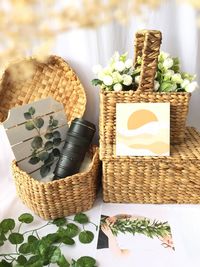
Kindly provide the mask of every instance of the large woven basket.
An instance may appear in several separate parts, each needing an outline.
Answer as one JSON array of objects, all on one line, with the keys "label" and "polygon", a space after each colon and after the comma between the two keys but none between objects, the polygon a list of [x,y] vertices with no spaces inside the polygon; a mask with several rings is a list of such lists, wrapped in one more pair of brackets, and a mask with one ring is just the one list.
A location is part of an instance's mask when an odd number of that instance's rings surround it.
[{"label": "large woven basket", "polygon": [[200,204],[200,134],[193,128],[188,128],[186,132],[186,139],[185,143],[175,145],[171,147],[171,157],[130,157],[110,158],[103,161],[103,198],[105,202],[126,202],[143,204],[144,203],[155,203],[159,204],[170,203]]},{"label": "large woven basket", "polygon": [[[7,68],[2,78],[0,86],[0,121],[6,120],[9,109],[16,106],[26,104],[50,96],[56,100],[64,104],[64,108],[66,113],[67,119],[69,123],[76,117],[82,117],[85,110],[86,102],[86,98],[84,89],[75,73],[67,63],[62,58],[55,56],[50,56],[46,62],[42,63],[34,59],[27,59],[11,65]],[[65,216],[90,209],[95,201],[97,191],[99,160],[99,150],[94,145],[91,149],[90,154],[92,160],[90,165],[88,171],[81,173],[55,181],[44,183],[34,179],[18,167],[15,161],[12,166],[13,175],[18,195],[25,204],[38,215],[45,219],[53,219]],[[28,74],[23,72],[26,68],[30,68]]]},{"label": "large woven basket", "polygon": [[188,111],[188,106],[190,97],[190,93],[184,93],[180,92],[172,93],[162,93],[153,91],[154,85],[154,79],[157,68],[157,64],[161,40],[161,33],[158,31],[140,31],[136,33],[135,46],[135,63],[138,56],[142,56],[141,76],[139,85],[137,91],[129,90],[131,91],[124,91],[118,92],[101,90],[100,95],[100,120],[99,124],[100,138],[100,159],[111,157],[115,154],[116,130],[116,104],[119,103],[158,102],[170,102],[170,140],[172,144],[177,144],[183,142],[185,135],[185,128],[186,118]]}]

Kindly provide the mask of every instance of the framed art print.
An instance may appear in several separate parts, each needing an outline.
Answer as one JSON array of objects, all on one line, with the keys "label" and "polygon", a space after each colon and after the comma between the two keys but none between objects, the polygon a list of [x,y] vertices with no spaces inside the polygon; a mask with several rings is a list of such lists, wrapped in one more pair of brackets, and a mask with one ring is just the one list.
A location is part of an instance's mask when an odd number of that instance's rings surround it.
[{"label": "framed art print", "polygon": [[117,103],[116,106],[116,156],[169,156],[170,152],[170,103]]}]

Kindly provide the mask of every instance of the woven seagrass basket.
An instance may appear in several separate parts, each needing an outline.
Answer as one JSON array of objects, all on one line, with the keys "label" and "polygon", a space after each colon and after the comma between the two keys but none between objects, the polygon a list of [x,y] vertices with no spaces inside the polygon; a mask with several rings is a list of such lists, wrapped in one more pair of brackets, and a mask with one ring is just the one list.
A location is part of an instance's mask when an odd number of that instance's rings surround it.
[{"label": "woven seagrass basket", "polygon": [[187,128],[186,133],[186,138],[184,143],[177,145],[171,146],[171,155],[167,157],[120,157],[118,158],[112,157],[103,161],[103,198],[105,202],[114,202],[141,203],[153,203],[162,204],[167,203],[200,204],[200,133],[193,128]]},{"label": "woven seagrass basket", "polygon": [[[38,62],[36,59],[26,59],[11,65],[7,68],[2,78],[0,86],[0,121],[4,121],[7,117],[9,109],[13,107],[29,103],[33,101],[39,100],[50,96],[64,105],[65,112],[69,123],[76,117],[82,117],[85,110],[86,102],[86,97],[84,89],[75,73],[67,63],[62,58],[55,56],[50,56],[45,63]],[[35,180],[17,166],[16,162],[13,162],[12,167],[13,175],[18,195],[25,204],[38,215],[45,219],[54,219],[90,209],[95,201],[97,191],[99,162],[99,152],[98,147],[92,146],[90,150],[91,163],[88,170],[60,180],[45,183]],[[30,68],[32,72],[24,74],[25,68]]]},{"label": "woven seagrass basket", "polygon": [[137,91],[129,90],[131,91],[122,91],[118,92],[101,90],[100,95],[100,120],[99,124],[100,140],[100,158],[102,159],[114,156],[115,154],[116,130],[116,103],[130,103],[149,102],[153,103],[160,102],[170,102],[170,140],[172,144],[177,144],[183,142],[185,135],[185,128],[186,118],[188,111],[188,106],[190,98],[190,93],[184,93],[180,92],[172,93],[162,93],[153,91],[154,85],[154,79],[156,72],[159,52],[161,41],[161,32],[157,31],[148,31],[144,30],[136,33],[135,46],[135,63],[138,56],[142,57],[141,76],[139,85]]}]

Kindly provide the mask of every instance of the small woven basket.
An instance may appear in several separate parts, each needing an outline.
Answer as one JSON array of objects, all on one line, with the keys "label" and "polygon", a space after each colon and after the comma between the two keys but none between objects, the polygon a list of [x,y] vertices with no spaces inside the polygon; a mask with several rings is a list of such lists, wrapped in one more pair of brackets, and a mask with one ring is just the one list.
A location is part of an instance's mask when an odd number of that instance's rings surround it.
[{"label": "small woven basket", "polygon": [[188,111],[188,106],[190,98],[190,93],[184,93],[180,92],[172,93],[162,93],[153,91],[154,85],[154,79],[156,72],[159,52],[161,41],[161,33],[158,31],[144,31],[136,32],[135,49],[135,63],[138,56],[142,57],[141,75],[140,82],[137,91],[124,91],[118,92],[101,90],[100,95],[100,120],[99,124],[100,140],[100,157],[102,160],[115,155],[116,129],[116,103],[128,103],[149,102],[154,103],[159,102],[170,102],[170,140],[172,144],[177,144],[183,142],[185,135],[185,128],[186,118]]},{"label": "small woven basket", "polygon": [[[86,102],[86,97],[84,89],[75,73],[67,63],[62,58],[55,56],[50,56],[45,63],[38,62],[36,59],[27,59],[11,65],[7,68],[2,78],[0,86],[0,121],[6,120],[9,109],[19,105],[27,104],[33,101],[39,100],[50,96],[64,105],[65,112],[69,123],[75,118],[82,117],[85,110]],[[54,219],[90,209],[95,201],[97,191],[99,162],[99,149],[94,145],[90,150],[91,164],[86,172],[76,174],[66,178],[46,183],[35,180],[17,166],[16,162],[13,162],[12,167],[13,175],[18,195],[25,204],[38,215],[44,219]],[[28,67],[29,73],[24,73]]]},{"label": "small woven basket", "polygon": [[110,158],[103,161],[103,198],[105,202],[130,203],[151,204],[149,203],[162,204],[171,203],[200,204],[200,133],[193,128],[188,128],[186,132],[186,139],[185,143],[175,145],[171,147],[171,156],[167,157],[128,157]]}]

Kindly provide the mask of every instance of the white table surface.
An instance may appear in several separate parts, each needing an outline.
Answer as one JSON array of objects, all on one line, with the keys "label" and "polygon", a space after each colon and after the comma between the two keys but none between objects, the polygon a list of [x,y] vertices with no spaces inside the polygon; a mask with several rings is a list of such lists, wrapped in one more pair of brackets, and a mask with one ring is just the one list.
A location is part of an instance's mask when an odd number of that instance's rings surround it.
[{"label": "white table surface", "polygon": [[[173,225],[173,235],[179,264],[174,266],[175,267],[196,267],[200,267],[200,205],[164,205],[172,212],[171,221]],[[39,227],[46,222],[32,213],[21,201],[16,195],[16,191],[11,172],[11,162],[14,157],[5,133],[2,126],[0,126],[0,221],[3,219],[8,217],[17,218],[21,213],[28,212],[33,214],[35,219],[34,227]],[[90,244],[86,245],[78,243],[72,248],[66,247],[63,252],[67,259],[73,258],[76,259],[84,255],[89,255],[95,258],[97,237],[97,232],[96,232],[94,241]],[[88,215],[92,221],[98,224],[100,218],[102,201],[100,196],[98,198],[91,210],[87,212]],[[140,267],[153,267],[150,262],[146,265]],[[54,226],[49,226],[48,231],[52,232]],[[88,226],[88,229],[95,232],[93,226]],[[166,261],[161,267],[169,266]],[[0,253],[6,252],[8,251],[2,251],[0,247]],[[6,250],[10,248],[8,247],[3,249]],[[149,205],[154,207],[157,205]],[[159,207],[163,208],[160,204]],[[112,267],[118,267],[116,266],[109,266]],[[146,205],[142,205],[143,208]]]}]

